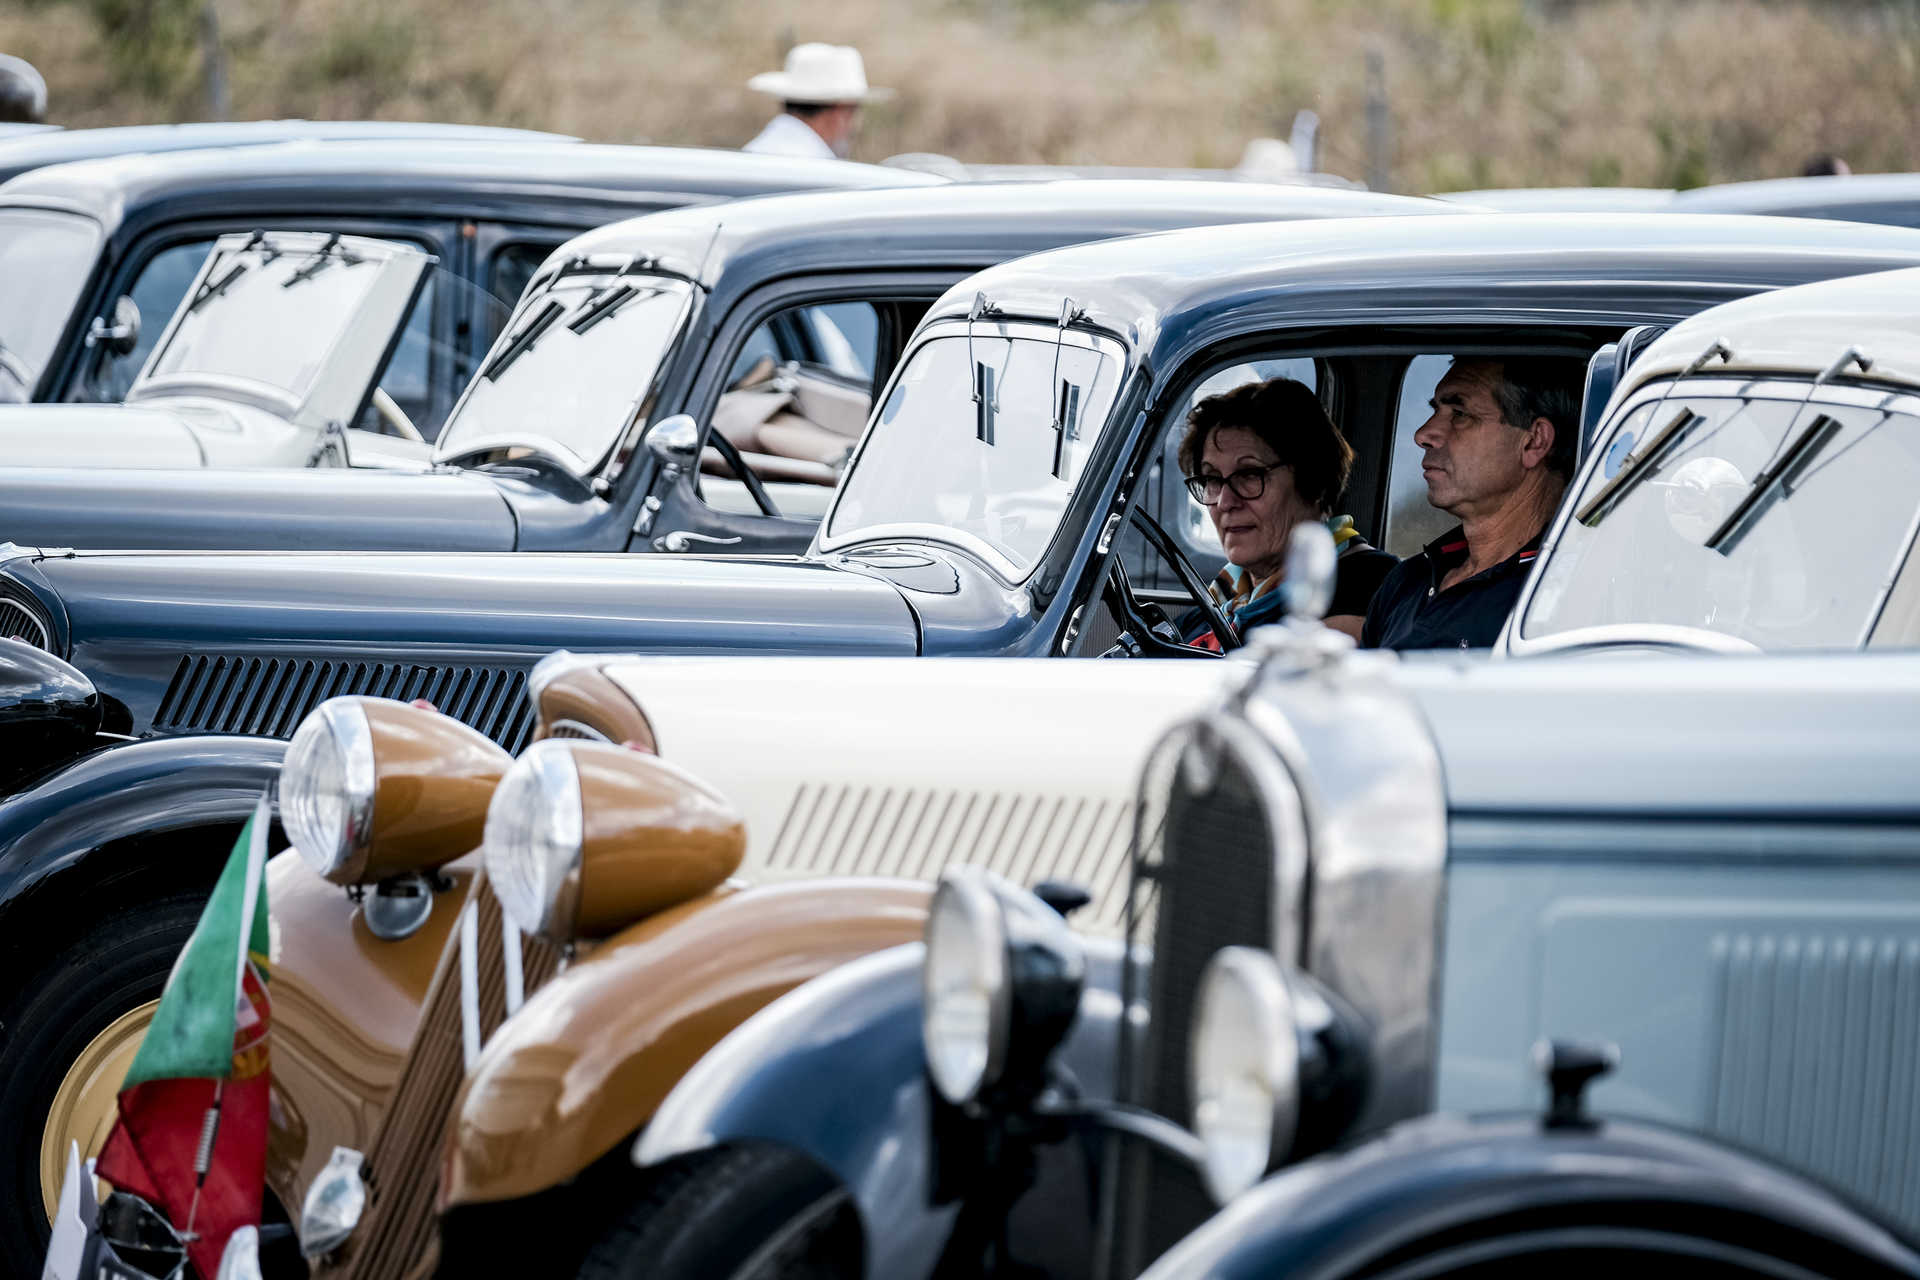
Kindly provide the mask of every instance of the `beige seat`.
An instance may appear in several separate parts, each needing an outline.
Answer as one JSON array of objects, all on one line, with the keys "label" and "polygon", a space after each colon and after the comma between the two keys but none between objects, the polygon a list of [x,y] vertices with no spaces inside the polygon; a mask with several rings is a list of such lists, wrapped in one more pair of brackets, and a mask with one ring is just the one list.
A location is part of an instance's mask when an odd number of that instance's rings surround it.
[{"label": "beige seat", "polygon": [[[711,425],[741,452],[743,461],[764,479],[834,485],[866,421],[872,399],[867,392],[824,378],[811,376],[792,365],[778,367],[771,357],[763,357],[743,378],[723,394],[715,410]],[[710,448],[703,453],[702,471],[718,475],[732,474],[718,451]]]}]

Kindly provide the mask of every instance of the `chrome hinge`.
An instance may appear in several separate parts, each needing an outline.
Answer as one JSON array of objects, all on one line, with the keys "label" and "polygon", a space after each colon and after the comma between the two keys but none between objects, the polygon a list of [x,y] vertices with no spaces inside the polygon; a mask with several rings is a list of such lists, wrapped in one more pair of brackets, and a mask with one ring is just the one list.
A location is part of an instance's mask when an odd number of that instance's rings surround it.
[{"label": "chrome hinge", "polygon": [[695,543],[722,546],[739,544],[742,540],[741,536],[719,537],[687,531],[673,531],[653,540],[654,550],[662,552],[681,553],[693,550]]}]

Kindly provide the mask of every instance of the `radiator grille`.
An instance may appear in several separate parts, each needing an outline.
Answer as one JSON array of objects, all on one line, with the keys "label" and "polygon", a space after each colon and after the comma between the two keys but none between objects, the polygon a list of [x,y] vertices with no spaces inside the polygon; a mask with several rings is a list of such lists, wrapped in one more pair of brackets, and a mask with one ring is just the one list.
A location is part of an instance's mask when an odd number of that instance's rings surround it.
[{"label": "radiator grille", "polygon": [[21,640],[43,650],[51,650],[51,635],[49,629],[38,613],[22,602],[0,595],[0,637]]},{"label": "radiator grille", "polygon": [[1717,1055],[1707,1112],[1713,1133],[1813,1174],[1885,1214],[1908,1231],[1920,1229],[1920,1021],[1920,942],[1907,937],[1730,933],[1713,940],[1712,958],[1719,999]]},{"label": "radiator grille", "polygon": [[796,792],[760,869],[772,879],[793,875],[867,875],[930,879],[950,863],[984,866],[1023,886],[1047,879],[1067,880],[1091,891],[1094,901],[1073,919],[1076,928],[1111,936],[1121,932],[1131,804],[1118,797],[986,793],[920,788],[877,788],[837,784],[803,784]]},{"label": "radiator grille", "polygon": [[154,718],[154,728],[167,732],[205,732],[287,738],[308,713],[328,698],[352,693],[408,700],[424,698],[442,712],[482,732],[515,754],[530,738],[536,713],[525,695],[526,670],[508,666],[438,665],[292,658],[200,655],[183,657]]},{"label": "radiator grille", "polygon": [[[1152,962],[1145,978],[1149,1011],[1142,1040],[1129,1019],[1121,1042],[1120,1097],[1185,1126],[1190,1123],[1188,1036],[1200,978],[1218,949],[1232,944],[1268,949],[1272,941],[1273,839],[1259,789],[1237,757],[1202,730],[1170,740],[1149,765],[1143,785],[1139,846],[1132,863],[1130,949],[1152,937]],[[1116,1253],[1112,1275],[1132,1275],[1208,1218],[1215,1208],[1195,1172],[1135,1143],[1121,1160],[1109,1240]],[[1212,763],[1196,772],[1181,766],[1180,755],[1191,749]]]},{"label": "radiator grille", "polygon": [[[459,932],[456,928],[441,959],[422,1011],[421,1021],[388,1110],[368,1152],[365,1166],[369,1200],[360,1224],[348,1246],[312,1271],[315,1276],[338,1280],[401,1280],[419,1266],[434,1238],[434,1205],[437,1196],[441,1146],[451,1109],[465,1075],[460,1005]],[[478,912],[478,988],[482,1034],[488,1037],[506,1018],[502,915],[497,899],[481,874],[474,889]],[[523,975],[529,995],[553,975],[560,959],[558,948],[523,936]]]}]

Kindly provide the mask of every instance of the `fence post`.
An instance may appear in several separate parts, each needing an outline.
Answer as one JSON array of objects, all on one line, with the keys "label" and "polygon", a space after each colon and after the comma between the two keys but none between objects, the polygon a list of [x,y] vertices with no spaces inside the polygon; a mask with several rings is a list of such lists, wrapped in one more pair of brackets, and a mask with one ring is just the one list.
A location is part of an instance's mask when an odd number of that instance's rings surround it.
[{"label": "fence post", "polygon": [[1366,66],[1367,187],[1382,192],[1392,190],[1390,158],[1390,124],[1387,95],[1384,80],[1384,56],[1378,45],[1367,50]]}]

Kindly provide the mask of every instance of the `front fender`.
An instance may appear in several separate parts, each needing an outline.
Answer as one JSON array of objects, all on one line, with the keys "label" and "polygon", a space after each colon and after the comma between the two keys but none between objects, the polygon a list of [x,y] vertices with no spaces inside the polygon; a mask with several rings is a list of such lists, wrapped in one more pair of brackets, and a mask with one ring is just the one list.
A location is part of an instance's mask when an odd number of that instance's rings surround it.
[{"label": "front fender", "polygon": [[442,1208],[520,1198],[554,1187],[577,1174],[646,1124],[668,1092],[716,1042],[776,998],[824,972],[922,934],[930,887],[910,880],[842,879],[792,882],[709,894],[649,918],[600,944],[588,957],[545,985],[489,1041],[456,1103],[443,1166]]},{"label": "front fender", "polygon": [[1275,1175],[1225,1208],[1159,1259],[1140,1280],[1255,1280],[1281,1274],[1306,1280],[1338,1280],[1410,1263],[1449,1247],[1558,1228],[1618,1228],[1754,1249],[1807,1274],[1920,1277],[1920,1258],[1886,1230],[1814,1184],[1774,1166],[1699,1137],[1646,1125],[1610,1122],[1587,1130],[1545,1130],[1536,1117],[1489,1120],[1442,1114],[1408,1122],[1350,1151],[1314,1159]]},{"label": "front fender", "polygon": [[[26,790],[0,801],[0,935],[11,958],[47,944],[50,923],[69,917],[75,903],[81,910],[100,886],[131,877],[159,883],[211,885],[229,849],[217,843],[184,851],[164,839],[198,829],[239,827],[252,812],[262,790],[276,778],[286,744],[258,737],[174,737],[115,746],[84,756]],[[0,972],[18,977],[19,963],[0,963]]]},{"label": "front fender", "polygon": [[[921,1038],[923,944],[916,941],[844,966],[780,998],[726,1037],[679,1082],[636,1145],[635,1162],[648,1166],[734,1140],[754,1139],[781,1143],[811,1156],[847,1186],[861,1217],[868,1277],[921,1276],[931,1273],[953,1228],[960,1204],[932,1204],[937,1154],[932,1148],[932,1108]],[[1023,1262],[1091,1258],[1091,1214],[1052,1212],[1056,1204],[1084,1205],[1086,1160],[1080,1149],[1041,1151],[1035,1187],[1014,1207],[1009,1239]],[[1085,1100],[1112,1099],[1120,1017],[1120,943],[1087,938],[1088,979],[1072,1029],[1053,1059]]]}]

